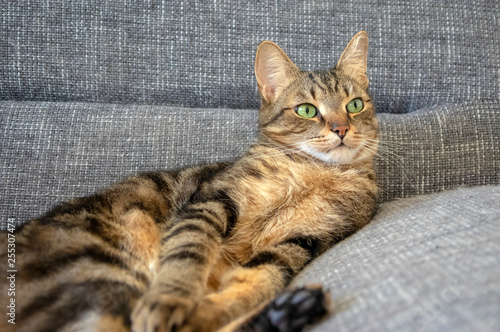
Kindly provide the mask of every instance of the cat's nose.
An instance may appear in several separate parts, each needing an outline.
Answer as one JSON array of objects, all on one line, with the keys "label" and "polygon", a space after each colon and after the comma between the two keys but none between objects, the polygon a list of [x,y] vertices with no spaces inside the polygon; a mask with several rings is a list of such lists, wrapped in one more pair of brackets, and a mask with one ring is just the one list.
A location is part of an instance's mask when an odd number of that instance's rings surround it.
[{"label": "cat's nose", "polygon": [[341,139],[343,139],[346,135],[349,129],[349,126],[345,125],[337,126],[334,125],[332,129],[333,132],[337,134],[340,138]]}]

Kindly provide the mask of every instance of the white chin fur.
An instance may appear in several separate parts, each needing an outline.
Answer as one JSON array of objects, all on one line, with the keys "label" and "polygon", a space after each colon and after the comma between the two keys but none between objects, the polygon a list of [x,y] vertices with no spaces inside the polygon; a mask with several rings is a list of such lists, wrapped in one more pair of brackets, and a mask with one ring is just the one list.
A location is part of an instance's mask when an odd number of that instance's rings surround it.
[{"label": "white chin fur", "polygon": [[327,163],[338,164],[346,164],[352,162],[353,159],[357,151],[346,147],[339,147],[335,148],[328,153],[320,152],[310,147],[306,144],[301,144],[301,150],[309,155],[322,161]]}]

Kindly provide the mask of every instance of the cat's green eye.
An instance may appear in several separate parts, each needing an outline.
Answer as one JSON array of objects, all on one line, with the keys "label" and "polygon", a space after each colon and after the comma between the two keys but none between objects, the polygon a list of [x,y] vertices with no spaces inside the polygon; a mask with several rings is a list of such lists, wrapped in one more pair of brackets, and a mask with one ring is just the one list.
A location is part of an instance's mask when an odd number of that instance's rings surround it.
[{"label": "cat's green eye", "polygon": [[300,116],[304,118],[312,118],[317,115],[317,110],[315,106],[311,104],[301,104],[295,108],[296,113]]},{"label": "cat's green eye", "polygon": [[360,98],[356,98],[352,100],[346,105],[346,108],[349,113],[356,113],[360,112],[363,108],[364,106],[363,102]]}]

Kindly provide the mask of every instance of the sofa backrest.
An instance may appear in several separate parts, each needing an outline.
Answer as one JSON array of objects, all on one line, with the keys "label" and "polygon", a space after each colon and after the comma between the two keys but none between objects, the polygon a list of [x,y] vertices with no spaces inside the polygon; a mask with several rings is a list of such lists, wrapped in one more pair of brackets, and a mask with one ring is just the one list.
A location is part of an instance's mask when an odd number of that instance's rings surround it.
[{"label": "sofa backrest", "polygon": [[440,2],[429,0],[407,1],[391,0],[374,3],[362,1],[278,2],[248,2],[226,1],[211,2],[183,1],[104,1],[61,0],[37,2],[0,1],[0,100],[74,101],[174,105],[192,107],[225,107],[247,109],[259,107],[259,99],[253,72],[254,53],[261,40],[272,40],[279,44],[302,69],[310,70],[334,66],[350,38],[360,30],[366,30],[370,36],[369,71],[372,93],[380,112],[404,113],[445,102],[458,102],[474,99],[497,99],[500,88],[499,78],[500,64],[499,4],[497,0]]}]

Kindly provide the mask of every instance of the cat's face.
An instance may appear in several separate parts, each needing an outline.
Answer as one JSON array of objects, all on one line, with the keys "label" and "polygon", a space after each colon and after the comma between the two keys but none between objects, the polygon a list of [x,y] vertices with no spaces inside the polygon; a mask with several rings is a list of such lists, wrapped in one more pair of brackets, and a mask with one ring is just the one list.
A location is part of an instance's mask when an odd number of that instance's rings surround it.
[{"label": "cat's face", "polygon": [[328,71],[301,72],[279,47],[269,42],[262,43],[257,53],[256,62],[256,75],[262,98],[262,104],[259,117],[260,133],[260,140],[278,145],[292,152],[303,154],[328,163],[345,164],[373,157],[377,148],[377,122],[374,108],[367,90],[368,86],[368,79],[366,75],[366,58],[368,38],[365,32],[360,32],[351,41],[342,55],[336,67]]}]

